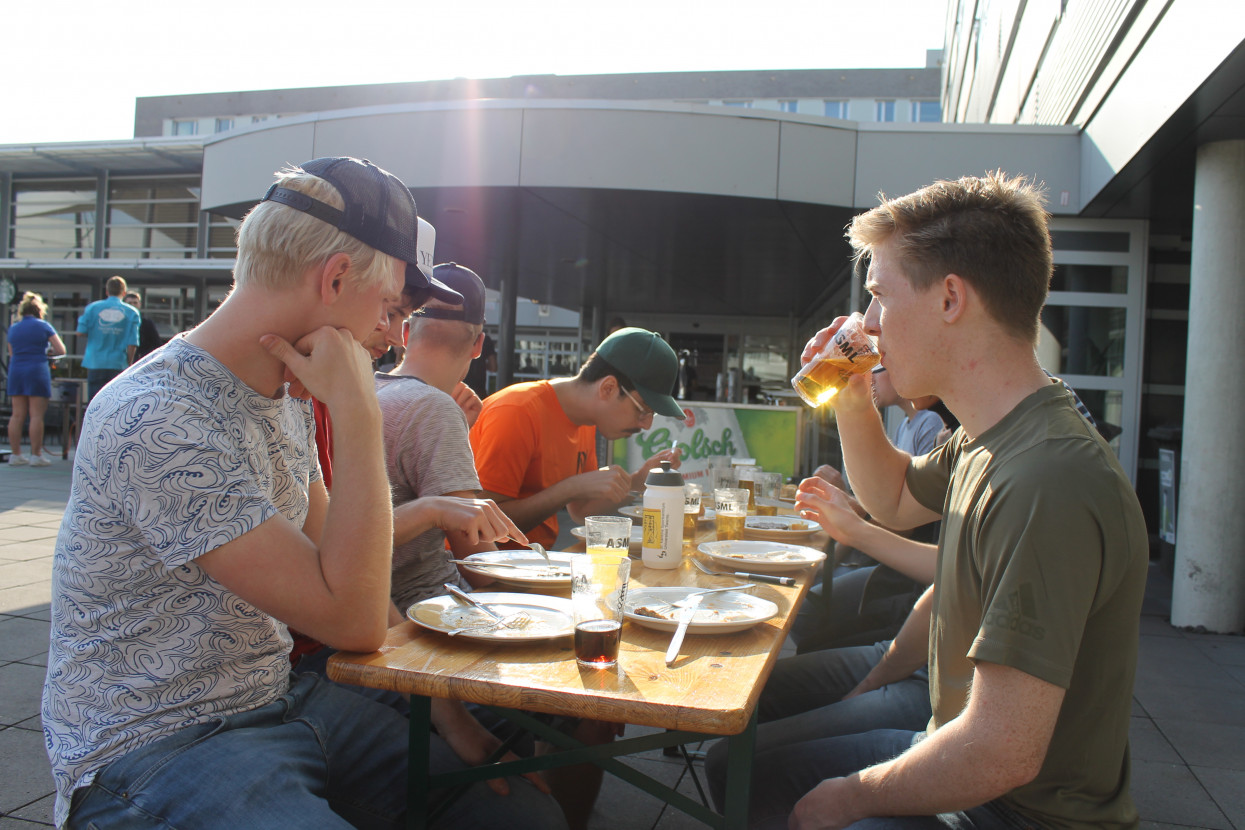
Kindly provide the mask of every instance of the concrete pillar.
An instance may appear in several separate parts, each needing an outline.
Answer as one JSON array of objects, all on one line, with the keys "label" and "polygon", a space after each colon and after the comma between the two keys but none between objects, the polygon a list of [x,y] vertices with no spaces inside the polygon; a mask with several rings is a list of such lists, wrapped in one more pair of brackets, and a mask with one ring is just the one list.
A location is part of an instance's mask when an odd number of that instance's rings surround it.
[{"label": "concrete pillar", "polygon": [[1211,632],[1238,633],[1245,629],[1245,455],[1242,451],[1241,413],[1245,400],[1245,220],[1245,140],[1208,143],[1197,150],[1195,182],[1188,345],[1172,617],[1176,626],[1203,626]]}]

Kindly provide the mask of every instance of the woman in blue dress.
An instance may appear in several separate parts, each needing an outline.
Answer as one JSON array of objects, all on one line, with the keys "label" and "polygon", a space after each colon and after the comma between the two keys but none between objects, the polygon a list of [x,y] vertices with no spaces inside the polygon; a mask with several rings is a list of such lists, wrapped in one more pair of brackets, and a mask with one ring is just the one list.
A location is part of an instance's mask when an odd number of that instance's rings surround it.
[{"label": "woman in blue dress", "polygon": [[[12,417],[9,424],[10,454],[9,465],[47,466],[50,462],[42,453],[45,414],[51,394],[50,356],[65,355],[66,347],[54,328],[43,319],[46,312],[46,304],[41,296],[32,292],[25,292],[18,309],[23,319],[9,327],[7,338],[10,357],[7,388],[12,404]],[[29,430],[31,453],[29,459],[21,454],[23,425],[29,415]]]}]

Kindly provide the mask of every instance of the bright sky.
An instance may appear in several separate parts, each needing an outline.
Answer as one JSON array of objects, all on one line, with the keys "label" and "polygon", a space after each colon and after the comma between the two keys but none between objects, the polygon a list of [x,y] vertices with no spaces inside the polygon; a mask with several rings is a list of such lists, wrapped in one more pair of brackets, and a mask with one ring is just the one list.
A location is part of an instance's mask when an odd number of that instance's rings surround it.
[{"label": "bright sky", "polygon": [[483,0],[250,0],[240,3],[176,0],[21,0],[8,4],[4,13],[6,82],[0,86],[0,144],[132,138],[135,98],[154,95],[536,74],[599,74],[632,72],[925,66],[925,49],[942,47],[946,0]]}]

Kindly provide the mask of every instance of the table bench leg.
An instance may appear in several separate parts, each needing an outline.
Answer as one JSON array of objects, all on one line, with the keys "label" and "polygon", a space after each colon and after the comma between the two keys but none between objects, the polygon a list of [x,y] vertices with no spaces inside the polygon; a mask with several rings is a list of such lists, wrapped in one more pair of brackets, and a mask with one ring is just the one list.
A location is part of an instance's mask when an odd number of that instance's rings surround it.
[{"label": "table bench leg", "polygon": [[748,824],[749,799],[752,774],[752,764],[755,750],[757,717],[754,711],[744,731],[728,738],[728,760],[726,790],[726,801],[723,807],[723,830],[744,830]]},{"label": "table bench leg", "polygon": [[423,830],[427,826],[431,740],[431,698],[411,695],[410,702],[409,727],[407,821],[408,830]]}]

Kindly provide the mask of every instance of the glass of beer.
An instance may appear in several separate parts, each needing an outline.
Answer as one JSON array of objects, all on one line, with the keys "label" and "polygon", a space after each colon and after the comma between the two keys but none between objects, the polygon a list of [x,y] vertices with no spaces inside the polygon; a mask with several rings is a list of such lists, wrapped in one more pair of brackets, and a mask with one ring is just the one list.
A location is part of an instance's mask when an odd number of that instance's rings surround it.
[{"label": "glass of beer", "polygon": [[578,665],[596,668],[609,668],[616,664],[619,652],[623,614],[631,564],[625,549],[592,553],[573,557],[571,562],[572,598],[574,621],[574,651]]},{"label": "glass of beer", "polygon": [[721,488],[714,491],[716,536],[717,540],[742,540],[747,513],[748,491],[741,488]]},{"label": "glass of beer", "polygon": [[590,516],[585,519],[585,537],[587,553],[594,554],[620,553],[626,556],[630,548],[631,536],[633,524],[631,518],[615,516]]},{"label": "glass of beer", "polygon": [[684,540],[689,542],[694,539],[698,529],[699,518],[703,511],[702,500],[702,492],[699,485],[687,482],[684,486],[684,521],[683,532]]},{"label": "glass of beer", "polygon": [[794,389],[809,406],[816,408],[830,401],[846,384],[852,375],[863,373],[872,369],[880,360],[875,340],[865,332],[863,315],[854,311],[822,350],[813,359],[803,366],[791,382]]},{"label": "glass of beer", "polygon": [[761,467],[753,465],[740,465],[735,468],[738,479],[738,488],[748,491],[748,500],[747,509],[752,510],[756,507],[755,498],[755,486],[756,478],[761,472]]},{"label": "glass of beer", "polygon": [[779,505],[778,498],[782,482],[782,474],[774,472],[762,472],[757,475],[754,485],[754,496],[756,504],[756,515],[761,516],[775,516]]}]

